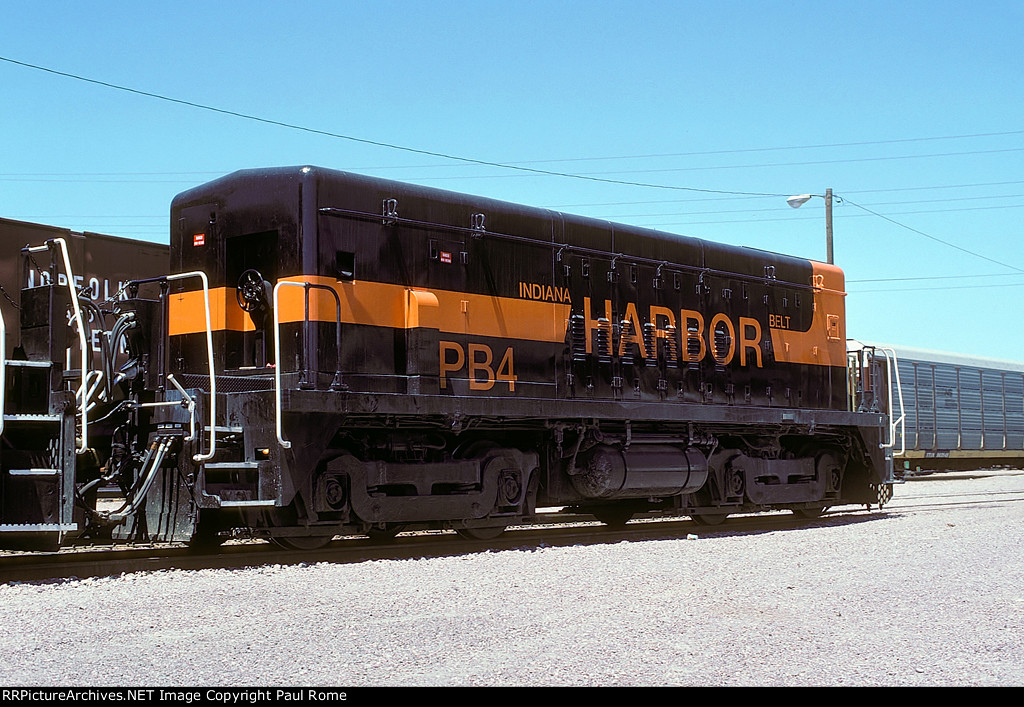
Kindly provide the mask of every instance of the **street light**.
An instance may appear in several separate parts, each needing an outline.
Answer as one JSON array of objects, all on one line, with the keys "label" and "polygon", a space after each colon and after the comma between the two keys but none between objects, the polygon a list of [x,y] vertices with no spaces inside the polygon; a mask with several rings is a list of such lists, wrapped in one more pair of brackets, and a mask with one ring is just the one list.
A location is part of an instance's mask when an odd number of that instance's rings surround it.
[{"label": "street light", "polygon": [[787,199],[787,203],[793,208],[798,208],[805,203],[814,197],[819,197],[825,199],[826,234],[827,256],[827,263],[834,264],[833,249],[832,205],[833,198],[832,195],[832,188],[827,188],[825,195],[807,194],[792,196]]}]

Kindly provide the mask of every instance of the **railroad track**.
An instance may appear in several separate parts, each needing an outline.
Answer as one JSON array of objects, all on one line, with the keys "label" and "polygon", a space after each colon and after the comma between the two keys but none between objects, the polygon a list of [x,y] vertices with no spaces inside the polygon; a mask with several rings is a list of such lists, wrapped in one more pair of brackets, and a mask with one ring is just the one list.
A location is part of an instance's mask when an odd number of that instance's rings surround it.
[{"label": "railroad track", "polygon": [[483,551],[523,549],[632,541],[678,539],[690,536],[706,537],[803,527],[817,523],[856,522],[880,516],[860,509],[825,514],[820,520],[800,519],[788,513],[739,515],[718,526],[701,526],[686,518],[638,519],[620,528],[612,528],[592,520],[548,521],[529,526],[511,528],[498,538],[486,541],[467,540],[449,531],[409,532],[384,542],[359,536],[337,538],[324,548],[310,551],[285,550],[261,540],[238,541],[222,546],[218,552],[196,552],[182,545],[168,546],[75,547],[48,553],[10,553],[0,556],[0,582],[42,581],[109,576],[135,572],[172,570],[227,569],[270,565],[324,562],[347,563],[375,560],[451,556]]},{"label": "railroad track", "polygon": [[899,511],[905,509],[921,510],[926,509],[938,509],[956,506],[975,505],[998,503],[1005,503],[1024,502],[1024,490],[1010,490],[1008,491],[936,494],[928,494],[903,498],[898,501],[895,500],[885,508],[890,511]]},{"label": "railroad track", "polygon": [[786,512],[737,515],[718,526],[701,526],[687,518],[640,518],[620,528],[610,528],[585,516],[567,517],[563,515],[529,526],[511,528],[496,539],[485,541],[466,540],[449,531],[409,532],[384,542],[359,536],[337,538],[323,549],[308,551],[285,550],[261,540],[234,541],[213,552],[199,553],[181,545],[165,546],[75,547],[51,553],[11,553],[0,555],[0,582],[48,581],[107,576],[149,571],[224,569],[323,562],[350,563],[376,560],[439,557],[498,550],[524,550],[575,545],[681,539],[693,536],[704,538],[883,520],[894,515],[966,506],[1024,502],[1023,490],[923,494],[897,497],[881,511],[846,505],[810,521]]}]

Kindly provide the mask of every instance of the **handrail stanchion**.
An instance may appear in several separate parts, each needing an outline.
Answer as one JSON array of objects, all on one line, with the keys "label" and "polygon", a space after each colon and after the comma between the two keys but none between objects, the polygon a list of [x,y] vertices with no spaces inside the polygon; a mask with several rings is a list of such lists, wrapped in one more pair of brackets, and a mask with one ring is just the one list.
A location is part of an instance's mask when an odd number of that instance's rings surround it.
[{"label": "handrail stanchion", "polygon": [[280,446],[285,449],[291,448],[291,442],[283,439],[282,420],[281,356],[280,351],[280,321],[278,301],[280,289],[285,286],[303,286],[303,283],[280,281],[274,285],[272,306],[274,315],[274,341],[275,357],[274,361],[275,375],[275,415],[276,435]]},{"label": "handrail stanchion", "polygon": [[[906,450],[905,427],[905,413],[901,381],[899,372],[897,355],[894,349],[888,348],[880,348],[886,358],[887,378],[887,389],[890,400],[890,443],[880,445],[884,448],[894,447],[897,426],[899,427],[901,444],[901,449],[897,454],[894,450],[894,456],[903,456]],[[899,417],[894,416],[892,396],[894,370],[895,374],[896,389],[899,405]]]},{"label": "handrail stanchion", "polygon": [[[330,286],[316,283],[289,281],[282,280],[276,283],[273,290],[272,306],[274,314],[275,384],[275,421],[277,438],[280,446],[285,449],[291,448],[291,442],[283,438],[283,411],[281,374],[279,295],[280,289],[285,286],[304,287],[304,327],[309,323],[309,289],[323,290],[332,293],[336,306],[336,351],[337,357],[335,377],[331,385],[332,390],[344,389],[341,380],[341,301],[337,291]],[[308,352],[303,351],[303,382],[313,385],[309,380]],[[307,343],[307,337],[303,335],[303,346]],[[311,376],[317,376],[315,370]]]},{"label": "handrail stanchion", "polygon": [[180,280],[192,277],[199,277],[202,281],[204,297],[210,388],[210,443],[208,452],[204,454],[197,454],[192,457],[195,462],[204,462],[212,459],[216,451],[216,380],[215,375],[209,288],[208,278],[204,272],[198,271],[178,274],[165,276],[167,281]]}]

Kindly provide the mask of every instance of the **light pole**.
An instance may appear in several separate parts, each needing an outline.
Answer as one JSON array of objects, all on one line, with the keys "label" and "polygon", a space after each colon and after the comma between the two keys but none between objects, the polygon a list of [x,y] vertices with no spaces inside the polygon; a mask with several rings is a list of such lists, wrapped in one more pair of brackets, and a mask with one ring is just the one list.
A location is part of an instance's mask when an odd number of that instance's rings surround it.
[{"label": "light pole", "polygon": [[815,196],[825,199],[826,236],[827,256],[827,262],[834,265],[833,248],[832,204],[833,199],[832,194],[832,189],[828,188],[823,196],[814,194],[805,194],[789,197],[786,202],[793,208],[798,208]]}]

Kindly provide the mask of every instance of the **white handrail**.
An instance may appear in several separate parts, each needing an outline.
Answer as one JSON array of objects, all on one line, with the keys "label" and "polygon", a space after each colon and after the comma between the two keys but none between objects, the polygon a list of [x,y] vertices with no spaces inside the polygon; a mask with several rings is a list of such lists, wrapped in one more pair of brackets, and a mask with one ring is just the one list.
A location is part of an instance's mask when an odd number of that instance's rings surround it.
[{"label": "white handrail", "polygon": [[[905,412],[897,355],[893,348],[879,348],[886,357],[887,367],[887,391],[889,399],[890,435],[890,442],[881,444],[881,448],[894,448],[897,425],[900,431],[901,448],[898,453],[894,451],[894,456],[904,456],[906,449],[905,420]],[[892,394],[893,371],[895,371],[895,377],[900,413],[898,417],[894,417]]]},{"label": "white handrail", "polygon": [[216,451],[216,389],[210,306],[209,285],[208,278],[202,270],[179,274],[166,276],[167,281],[185,279],[191,277],[199,277],[203,285],[208,357],[210,388],[210,440],[209,451],[205,454],[197,454],[192,457],[195,462],[204,462],[212,459]]},{"label": "white handrail", "polygon": [[275,375],[275,420],[277,440],[282,448],[287,449],[291,448],[291,442],[283,438],[282,407],[281,365],[280,346],[280,325],[278,299],[281,286],[294,286],[305,287],[305,283],[283,280],[276,283],[273,290],[272,305],[274,316],[274,345],[275,357],[274,361]]},{"label": "white handrail", "polygon": [[[348,389],[341,382],[341,330],[342,308],[341,299],[336,289],[327,285],[308,282],[280,281],[273,288],[272,305],[274,316],[275,384],[275,418],[277,438],[281,447],[287,449],[291,447],[291,443],[283,438],[282,417],[281,361],[280,356],[280,326],[278,301],[280,288],[284,286],[294,286],[303,287],[305,291],[305,313],[304,326],[309,324],[309,289],[328,291],[334,298],[336,309],[337,338],[336,343],[338,357],[334,380],[331,385],[331,390]],[[308,353],[303,349],[303,358],[304,366],[303,381],[310,372],[307,358]],[[317,372],[313,372],[314,379]],[[306,342],[304,337],[303,347]]]},{"label": "white handrail", "polygon": [[[50,249],[50,242],[58,244],[60,248],[76,323],[80,340],[81,354],[81,374],[84,388],[89,373],[87,355],[88,345],[86,340],[85,329],[77,292],[74,286],[74,278],[66,241],[61,237],[49,240],[45,245],[28,248],[27,253],[38,252]],[[81,419],[82,423],[81,440],[81,445],[77,450],[84,453],[88,447],[88,439],[87,426],[88,422],[87,411],[87,399],[83,396],[81,407]]]}]

